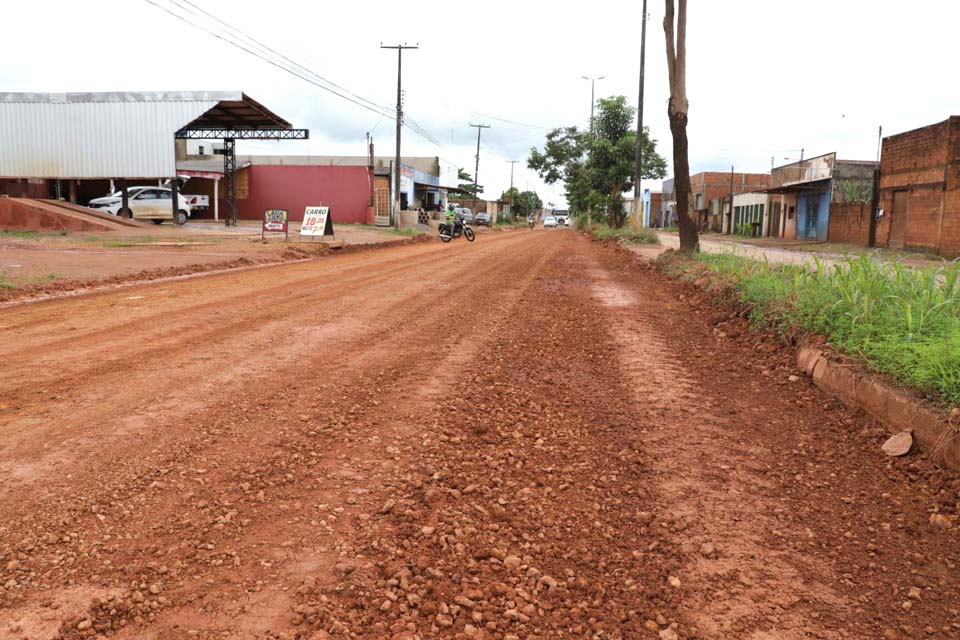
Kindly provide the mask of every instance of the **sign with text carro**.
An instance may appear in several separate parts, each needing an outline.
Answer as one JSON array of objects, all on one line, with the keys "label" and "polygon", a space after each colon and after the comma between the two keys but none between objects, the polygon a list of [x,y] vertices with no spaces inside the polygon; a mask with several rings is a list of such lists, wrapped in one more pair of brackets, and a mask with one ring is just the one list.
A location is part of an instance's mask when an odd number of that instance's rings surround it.
[{"label": "sign with text carro", "polygon": [[261,236],[264,240],[264,234],[269,232],[276,233],[285,233],[285,239],[288,239],[288,211],[280,209],[265,210]]},{"label": "sign with text carro", "polygon": [[318,206],[318,207],[306,207],[300,230],[300,236],[317,236],[322,237],[327,235],[334,236],[332,221],[329,211],[329,207]]}]

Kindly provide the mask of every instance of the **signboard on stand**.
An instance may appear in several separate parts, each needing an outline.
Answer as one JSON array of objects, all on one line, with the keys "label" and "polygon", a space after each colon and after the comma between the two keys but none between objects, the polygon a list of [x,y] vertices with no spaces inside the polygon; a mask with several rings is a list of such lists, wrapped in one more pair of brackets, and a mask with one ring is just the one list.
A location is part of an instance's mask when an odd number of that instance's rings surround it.
[{"label": "signboard on stand", "polygon": [[301,236],[315,237],[334,236],[334,232],[329,207],[318,206],[306,208],[300,231]]},{"label": "signboard on stand", "polygon": [[265,238],[265,233],[285,233],[285,241],[288,240],[288,211],[280,209],[265,210],[264,216],[261,237],[263,241]]}]

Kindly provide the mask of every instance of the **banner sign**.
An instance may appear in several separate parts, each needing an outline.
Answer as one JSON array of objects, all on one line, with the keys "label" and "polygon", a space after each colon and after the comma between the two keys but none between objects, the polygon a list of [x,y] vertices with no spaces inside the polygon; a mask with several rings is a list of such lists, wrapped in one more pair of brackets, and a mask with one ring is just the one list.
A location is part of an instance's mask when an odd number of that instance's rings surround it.
[{"label": "banner sign", "polygon": [[332,219],[329,213],[330,208],[324,206],[306,207],[300,230],[300,236],[318,236],[322,237],[326,235],[334,236],[332,224]]},{"label": "banner sign", "polygon": [[276,232],[288,235],[288,211],[280,209],[265,210],[261,236],[264,237],[265,232]]}]

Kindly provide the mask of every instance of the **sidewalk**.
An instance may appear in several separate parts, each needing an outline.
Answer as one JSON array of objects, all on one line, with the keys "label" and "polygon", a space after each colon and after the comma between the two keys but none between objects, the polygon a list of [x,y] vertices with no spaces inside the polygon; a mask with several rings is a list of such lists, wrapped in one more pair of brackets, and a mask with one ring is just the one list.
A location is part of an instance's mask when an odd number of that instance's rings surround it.
[{"label": "sidewalk", "polygon": [[[817,259],[830,266],[842,261],[847,257],[865,254],[878,255],[885,261],[898,261],[907,266],[916,267],[939,266],[942,260],[927,257],[923,254],[898,252],[885,249],[827,243],[782,241],[780,246],[772,246],[764,241],[709,234],[700,236],[701,251],[712,253],[733,253],[739,256],[781,264],[813,265]],[[666,249],[679,249],[679,237],[678,233],[654,230],[662,246]],[[817,251],[818,246],[828,246],[832,251]]]}]

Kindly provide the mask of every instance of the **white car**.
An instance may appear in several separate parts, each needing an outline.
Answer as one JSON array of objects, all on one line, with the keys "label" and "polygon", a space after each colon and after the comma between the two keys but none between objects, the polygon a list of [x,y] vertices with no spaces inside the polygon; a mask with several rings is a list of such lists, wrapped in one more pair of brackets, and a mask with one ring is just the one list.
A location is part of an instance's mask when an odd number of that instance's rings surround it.
[{"label": "white car", "polygon": [[557,218],[553,216],[546,216],[543,223],[544,228],[557,228],[558,224]]},{"label": "white car", "polygon": [[[164,220],[172,220],[172,193],[170,188],[150,186],[135,186],[127,188],[128,196],[128,205],[135,219],[148,219],[160,225]],[[122,191],[118,190],[111,195],[91,200],[87,206],[96,210],[118,216],[122,207]],[[183,198],[178,198],[178,223],[183,225],[190,216],[192,212],[188,203]]]}]

